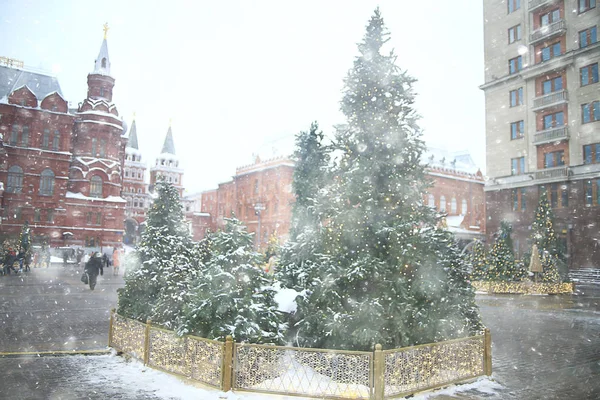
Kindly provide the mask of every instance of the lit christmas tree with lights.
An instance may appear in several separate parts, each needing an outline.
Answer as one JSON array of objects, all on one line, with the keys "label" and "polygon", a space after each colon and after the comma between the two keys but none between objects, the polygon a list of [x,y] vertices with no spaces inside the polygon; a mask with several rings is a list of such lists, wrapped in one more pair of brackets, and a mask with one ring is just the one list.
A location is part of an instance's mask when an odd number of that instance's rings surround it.
[{"label": "lit christmas tree with lights", "polygon": [[521,264],[515,262],[512,239],[511,237],[512,227],[507,221],[502,221],[495,241],[490,252],[488,259],[489,266],[488,271],[488,280],[495,281],[519,281],[526,277],[527,273]]},{"label": "lit christmas tree with lights", "polygon": [[385,54],[383,48],[390,38],[378,9],[368,24],[366,36],[359,45],[359,54],[346,80],[341,108],[348,123],[339,129],[331,152],[332,162],[331,178],[315,205],[315,214],[324,227],[319,235],[318,251],[307,255],[311,274],[318,268],[317,284],[306,287],[307,296],[298,303],[298,312],[304,317],[297,324],[296,340],[300,346],[366,350],[372,350],[376,343],[393,348],[467,336],[479,331],[482,326],[467,272],[451,233],[437,228],[438,216],[421,201],[427,185],[424,168],[420,161],[424,147],[414,108],[413,79],[395,65],[396,57],[393,52]]},{"label": "lit christmas tree with lights", "polygon": [[160,180],[156,186],[157,196],[148,213],[147,224],[135,254],[127,257],[127,273],[124,289],[119,292],[119,314],[145,322],[148,319],[167,328],[177,327],[183,306],[189,299],[189,288],[191,281],[200,274],[201,263],[198,248],[192,242],[192,238],[185,221],[178,192],[172,184]]},{"label": "lit christmas tree with lights", "polygon": [[476,281],[483,280],[481,281],[489,280],[489,276],[487,256],[484,244],[480,240],[476,240],[474,243],[471,254],[469,255],[468,260],[471,266],[471,280]]},{"label": "lit christmas tree with lights", "polygon": [[535,218],[532,224],[531,244],[537,245],[541,258],[543,269],[541,277],[543,282],[555,283],[561,281],[559,270],[566,276],[566,264],[563,252],[559,248],[557,236],[554,226],[554,215],[548,199],[547,193],[544,189],[540,195],[539,202],[535,212]]}]

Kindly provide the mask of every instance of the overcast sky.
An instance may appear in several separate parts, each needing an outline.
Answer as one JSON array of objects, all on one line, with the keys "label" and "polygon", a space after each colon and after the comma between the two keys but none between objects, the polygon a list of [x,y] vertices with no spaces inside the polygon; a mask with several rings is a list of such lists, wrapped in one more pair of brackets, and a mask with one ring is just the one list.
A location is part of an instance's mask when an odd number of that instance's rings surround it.
[{"label": "overcast sky", "polygon": [[86,97],[86,75],[91,72],[103,38],[102,24],[109,23],[108,44],[112,73],[116,81],[113,99],[129,126],[135,111],[140,148],[149,167],[160,151],[171,117],[176,151],[185,169],[184,184],[190,193],[215,187],[235,174],[235,167],[250,163],[254,152],[264,158],[275,153],[283,154],[293,151],[293,136],[316,119],[326,134],[333,135],[333,125],[344,121],[339,109],[343,80],[358,53],[356,44],[361,40],[374,9],[379,6],[391,36],[391,44],[398,56],[398,66],[416,78],[417,107],[428,144],[453,150],[468,149],[483,172],[485,163],[484,96],[477,86],[483,83],[483,26],[481,1],[465,0],[428,2],[403,0],[229,1],[225,0],[117,1],[0,0],[0,55],[23,60],[27,66],[55,71],[66,99],[76,104]]}]

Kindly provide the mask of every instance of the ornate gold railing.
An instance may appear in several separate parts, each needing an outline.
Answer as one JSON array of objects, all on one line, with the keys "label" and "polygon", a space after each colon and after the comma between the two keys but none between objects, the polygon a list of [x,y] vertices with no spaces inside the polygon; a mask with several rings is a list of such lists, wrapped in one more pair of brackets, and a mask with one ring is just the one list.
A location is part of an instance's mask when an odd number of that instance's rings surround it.
[{"label": "ornate gold railing", "polygon": [[484,291],[489,293],[504,294],[566,294],[575,292],[573,283],[551,283],[517,282],[499,282],[475,281],[471,283],[475,289],[479,291]]},{"label": "ornate gold railing", "polygon": [[315,349],[234,343],[230,336],[222,342],[187,335],[180,337],[171,331],[136,321],[120,316],[113,310],[110,321],[109,346],[142,360],[148,366],[192,379],[224,391],[235,389],[247,391],[321,398],[381,399],[408,395],[420,391],[460,382],[484,375],[491,375],[491,337],[488,329],[483,335],[399,349],[383,350],[377,344],[375,352],[367,352]]}]

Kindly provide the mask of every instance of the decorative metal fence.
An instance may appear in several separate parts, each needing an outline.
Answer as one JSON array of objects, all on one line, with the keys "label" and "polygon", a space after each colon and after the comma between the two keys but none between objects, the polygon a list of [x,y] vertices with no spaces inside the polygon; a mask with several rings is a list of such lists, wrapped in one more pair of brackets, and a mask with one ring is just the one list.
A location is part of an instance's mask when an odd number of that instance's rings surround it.
[{"label": "decorative metal fence", "polygon": [[499,282],[475,281],[471,283],[477,291],[481,291],[498,294],[566,294],[574,292],[574,283],[552,283],[516,282]]},{"label": "decorative metal fence", "polygon": [[491,338],[488,328],[483,335],[399,349],[383,350],[377,344],[375,352],[365,352],[300,348],[264,345],[234,344],[231,336],[222,342],[187,335],[180,337],[171,331],[153,326],[149,321],[145,324],[118,315],[112,310],[109,335],[109,346],[142,360],[151,367],[189,378],[224,391],[237,390],[277,394],[298,395],[308,397],[346,399],[384,399],[403,396],[418,392],[468,380],[483,375],[491,375]]}]

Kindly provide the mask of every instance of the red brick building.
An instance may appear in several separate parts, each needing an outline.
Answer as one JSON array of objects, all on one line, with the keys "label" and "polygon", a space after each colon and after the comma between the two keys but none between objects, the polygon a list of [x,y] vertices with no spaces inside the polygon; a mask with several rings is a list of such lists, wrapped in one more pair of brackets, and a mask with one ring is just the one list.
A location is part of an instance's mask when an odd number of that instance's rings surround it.
[{"label": "red brick building", "polygon": [[76,109],[71,109],[63,97],[57,79],[47,74],[28,70],[21,65],[0,66],[0,183],[0,227],[3,234],[18,234],[25,220],[31,224],[34,241],[44,241],[53,246],[72,245],[95,247],[112,247],[122,241],[126,199],[121,198],[123,164],[127,139],[123,135],[126,129],[112,100],[112,93],[115,82],[110,73],[110,61],[105,37],[95,61],[93,71],[87,76],[88,90],[87,96]]},{"label": "red brick building", "polygon": [[[257,157],[254,164],[237,168],[236,173],[232,180],[221,184],[216,189],[203,192],[187,205],[188,210],[200,210],[197,224],[193,226],[195,234],[200,238],[208,228],[212,231],[220,229],[224,226],[224,219],[233,213],[248,227],[248,231],[255,233],[255,241],[263,249],[272,235],[278,236],[280,243],[287,239],[291,220],[292,205],[295,199],[292,190],[294,162],[289,158],[283,157],[262,161]],[[484,183],[483,176],[466,152],[452,153],[437,149],[431,149],[423,156],[423,161],[428,163],[427,173],[433,184],[428,193],[424,194],[424,201],[431,206],[448,214],[445,222],[449,229],[455,233],[458,239],[466,244],[476,238],[483,239],[485,230]]]}]

